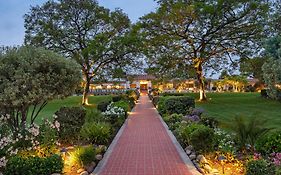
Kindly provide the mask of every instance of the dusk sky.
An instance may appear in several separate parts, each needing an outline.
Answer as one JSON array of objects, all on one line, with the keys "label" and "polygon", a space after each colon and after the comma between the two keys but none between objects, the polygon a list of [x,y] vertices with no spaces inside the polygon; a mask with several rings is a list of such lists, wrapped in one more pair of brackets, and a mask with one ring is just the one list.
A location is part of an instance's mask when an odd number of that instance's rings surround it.
[{"label": "dusk sky", "polygon": [[[41,5],[48,0],[0,0],[0,46],[2,45],[6,46],[19,45],[23,44],[24,34],[25,31],[23,15],[29,12],[30,6]],[[153,0],[98,0],[101,5],[107,8],[112,9],[119,8],[123,9],[125,13],[127,13],[130,19],[134,22],[138,21],[138,18],[152,11],[154,11],[157,5]]]}]

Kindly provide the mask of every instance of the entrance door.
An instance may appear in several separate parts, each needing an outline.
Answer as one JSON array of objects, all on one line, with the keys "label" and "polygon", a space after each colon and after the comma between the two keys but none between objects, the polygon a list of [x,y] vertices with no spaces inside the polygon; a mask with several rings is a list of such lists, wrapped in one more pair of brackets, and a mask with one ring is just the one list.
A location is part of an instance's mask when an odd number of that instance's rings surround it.
[{"label": "entrance door", "polygon": [[140,91],[146,93],[147,93],[148,87],[148,85],[146,84],[140,84]]}]

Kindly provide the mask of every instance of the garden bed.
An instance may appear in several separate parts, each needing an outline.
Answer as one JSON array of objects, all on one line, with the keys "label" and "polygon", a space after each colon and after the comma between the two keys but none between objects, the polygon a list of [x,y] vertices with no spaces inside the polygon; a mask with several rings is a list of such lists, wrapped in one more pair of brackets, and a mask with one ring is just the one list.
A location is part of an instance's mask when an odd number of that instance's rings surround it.
[{"label": "garden bed", "polygon": [[[17,174],[33,175],[44,174],[49,175],[53,173],[72,175],[86,175],[91,173],[102,158],[109,145],[126,119],[130,110],[134,107],[135,103],[140,95],[134,91],[130,91],[126,94],[118,95],[112,97],[112,101],[102,101],[97,105],[97,109],[87,110],[82,107],[63,107],[58,110],[53,117],[54,121],[45,120],[38,126],[35,124],[27,128],[26,132],[20,133],[15,136],[9,135],[9,127],[6,118],[1,118],[1,148],[0,155],[1,161],[0,170],[4,175]],[[7,135],[10,138],[7,140]]]},{"label": "garden bed", "polygon": [[173,133],[193,163],[202,174],[216,174],[237,175],[241,175],[245,174],[250,175],[264,175],[268,174],[276,175],[280,175],[281,149],[281,133],[271,128],[267,128],[266,122],[255,117],[245,122],[243,117],[239,117],[233,118],[231,122],[222,126],[216,119],[209,116],[206,113],[203,109],[195,108],[193,100],[185,94],[156,96],[150,93],[150,99],[151,99],[169,128]]}]

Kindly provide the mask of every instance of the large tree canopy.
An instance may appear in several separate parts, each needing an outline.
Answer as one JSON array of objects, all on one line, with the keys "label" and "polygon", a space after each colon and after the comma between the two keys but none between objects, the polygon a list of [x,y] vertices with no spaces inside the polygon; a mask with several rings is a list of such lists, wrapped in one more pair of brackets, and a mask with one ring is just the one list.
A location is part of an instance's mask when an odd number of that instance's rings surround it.
[{"label": "large tree canopy", "polygon": [[41,6],[32,7],[30,12],[25,15],[25,21],[26,33],[25,40],[26,44],[31,44],[37,46],[42,46],[59,52],[69,57],[73,58],[81,65],[85,83],[82,103],[87,104],[90,82],[92,78],[104,71],[112,70],[118,66],[124,68],[127,64],[132,62],[136,44],[136,37],[130,31],[131,26],[130,21],[127,16],[119,9],[112,11],[98,5],[97,1],[93,0],[62,0],[54,1],[50,0]]},{"label": "large tree canopy", "polygon": [[270,58],[262,67],[263,71],[263,75],[265,82],[267,86],[268,87],[267,92],[269,96],[270,97],[274,99],[281,100],[281,36],[277,36],[268,40],[265,47],[266,51],[266,52]]},{"label": "large tree canopy", "polygon": [[239,0],[160,0],[158,9],[154,12],[142,17],[140,22],[136,26],[143,39],[145,50],[144,52],[153,68],[162,74],[169,73],[168,69],[179,69],[191,67],[195,70],[200,87],[200,100],[206,100],[204,88],[204,74],[203,69],[207,70],[210,69],[218,70],[222,66],[230,63],[237,64],[236,60],[237,56],[246,56],[255,51],[262,36],[263,26],[267,16],[268,4],[262,0],[248,0],[250,1]]},{"label": "large tree canopy", "polygon": [[33,123],[38,114],[47,103],[47,101],[57,98],[63,98],[72,94],[81,81],[80,70],[79,66],[73,61],[67,60],[63,57],[53,52],[42,49],[38,49],[31,47],[23,47],[19,48],[13,48],[0,55],[0,115],[9,115],[11,125],[15,129],[21,126],[24,127],[28,117],[32,124]]}]

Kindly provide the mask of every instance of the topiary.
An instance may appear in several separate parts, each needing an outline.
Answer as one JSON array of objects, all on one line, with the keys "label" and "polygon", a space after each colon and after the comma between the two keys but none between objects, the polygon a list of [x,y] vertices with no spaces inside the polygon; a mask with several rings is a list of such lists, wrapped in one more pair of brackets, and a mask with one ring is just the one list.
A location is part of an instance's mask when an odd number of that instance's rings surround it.
[{"label": "topiary", "polygon": [[275,167],[270,163],[263,159],[259,159],[261,160],[252,160],[247,163],[246,168],[246,175],[274,175],[275,173]]},{"label": "topiary", "polygon": [[158,103],[158,107],[160,114],[165,114],[165,113],[169,114],[173,114],[175,113],[180,114],[184,114],[184,115],[188,113],[190,109],[195,107],[195,99],[187,96],[173,96],[169,97],[161,97]]},{"label": "topiary", "polygon": [[62,143],[73,143],[78,140],[79,133],[85,121],[86,111],[83,107],[63,107],[59,109],[55,114],[57,116],[57,120],[60,124],[60,127],[59,138]]}]

